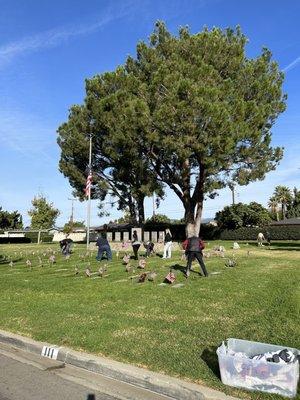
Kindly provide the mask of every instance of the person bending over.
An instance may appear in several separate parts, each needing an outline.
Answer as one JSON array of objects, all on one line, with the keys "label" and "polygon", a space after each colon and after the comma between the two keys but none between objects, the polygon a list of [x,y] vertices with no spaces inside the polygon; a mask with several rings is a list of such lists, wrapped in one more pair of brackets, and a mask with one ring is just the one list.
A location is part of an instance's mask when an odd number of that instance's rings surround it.
[{"label": "person bending over", "polygon": [[265,238],[262,232],[259,232],[257,238],[258,246],[261,247],[263,246],[263,241],[265,241]]},{"label": "person bending over", "polygon": [[147,258],[150,257],[151,254],[154,254],[154,243],[150,241],[148,241],[144,243],[144,245],[146,252],[146,256]]},{"label": "person bending over", "polygon": [[96,259],[99,261],[101,261],[104,253],[106,253],[107,259],[108,261],[112,260],[112,254],[110,246],[105,234],[103,232],[98,238],[96,242],[96,246],[98,247],[98,253]]},{"label": "person bending over", "polygon": [[201,238],[197,237],[198,236],[193,236],[193,237],[186,239],[184,243],[183,242],[183,247],[186,251],[187,259],[187,265],[185,273],[185,277],[188,278],[190,274],[191,267],[192,261],[196,258],[202,270],[204,276],[208,278],[208,273],[205,266],[203,259],[203,255],[202,251],[205,247],[205,245]]},{"label": "person bending over", "polygon": [[71,247],[73,243],[72,239],[66,238],[59,242],[60,244],[61,250],[63,255],[65,256],[69,256],[71,253]]}]

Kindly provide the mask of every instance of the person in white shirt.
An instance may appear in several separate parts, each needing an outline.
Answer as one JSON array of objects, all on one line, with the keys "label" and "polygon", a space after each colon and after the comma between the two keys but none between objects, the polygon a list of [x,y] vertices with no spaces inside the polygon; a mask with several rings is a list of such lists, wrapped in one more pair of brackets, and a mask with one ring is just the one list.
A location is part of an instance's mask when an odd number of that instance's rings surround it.
[{"label": "person in white shirt", "polygon": [[263,246],[263,242],[265,239],[264,235],[262,234],[264,233],[259,232],[257,238],[258,246]]},{"label": "person in white shirt", "polygon": [[163,259],[170,258],[171,258],[172,244],[172,236],[170,230],[171,229],[166,229],[165,234],[164,248]]}]

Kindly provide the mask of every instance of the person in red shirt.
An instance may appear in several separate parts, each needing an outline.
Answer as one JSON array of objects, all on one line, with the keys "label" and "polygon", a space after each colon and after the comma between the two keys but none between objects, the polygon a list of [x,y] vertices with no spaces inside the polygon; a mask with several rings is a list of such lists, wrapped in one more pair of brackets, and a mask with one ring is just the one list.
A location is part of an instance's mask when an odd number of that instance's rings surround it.
[{"label": "person in red shirt", "polygon": [[204,276],[208,278],[208,273],[205,266],[203,259],[203,255],[202,251],[205,247],[205,245],[201,238],[194,236],[193,237],[186,239],[183,244],[183,248],[185,249],[188,261],[187,260],[187,265],[185,273],[185,277],[188,278],[190,274],[191,265],[194,258],[196,258],[202,270]]}]

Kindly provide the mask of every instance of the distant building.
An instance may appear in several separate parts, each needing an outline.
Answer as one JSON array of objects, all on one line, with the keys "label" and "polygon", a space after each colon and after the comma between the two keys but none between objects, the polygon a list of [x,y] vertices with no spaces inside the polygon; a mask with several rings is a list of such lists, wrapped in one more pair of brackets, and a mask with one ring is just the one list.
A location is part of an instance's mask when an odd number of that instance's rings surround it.
[{"label": "distant building", "polygon": [[213,220],[209,220],[211,221],[207,222],[207,224],[212,226],[217,227],[218,225],[217,221]]},{"label": "distant building", "polygon": [[127,231],[129,232],[134,226],[133,224],[127,223],[119,223],[121,224],[115,223],[107,223],[109,224],[105,224],[98,227],[92,228],[96,231],[100,232],[107,231],[112,232],[116,231],[120,231],[122,232]]},{"label": "distant building", "polygon": [[270,226],[282,226],[299,227],[300,229],[300,217],[296,217],[298,218],[291,218],[274,222],[270,223]]}]

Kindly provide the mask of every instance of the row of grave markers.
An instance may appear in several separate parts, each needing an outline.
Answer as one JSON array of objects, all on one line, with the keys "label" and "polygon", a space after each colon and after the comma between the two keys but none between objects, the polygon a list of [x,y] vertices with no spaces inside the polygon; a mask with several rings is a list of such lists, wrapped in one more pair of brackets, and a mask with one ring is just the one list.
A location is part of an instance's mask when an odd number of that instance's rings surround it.
[{"label": "row of grave markers", "polygon": [[[155,243],[159,242],[163,242],[165,237],[165,232],[163,231],[158,231],[160,232],[154,231],[145,231],[143,232],[141,228],[132,228],[131,233],[131,237],[132,239],[134,229],[136,231],[137,231],[138,238],[139,240],[144,242],[151,241]],[[107,232],[107,240],[110,242],[114,241],[115,242],[119,242],[123,241],[126,242],[130,240],[130,236],[128,231],[124,231],[126,232]]]}]

